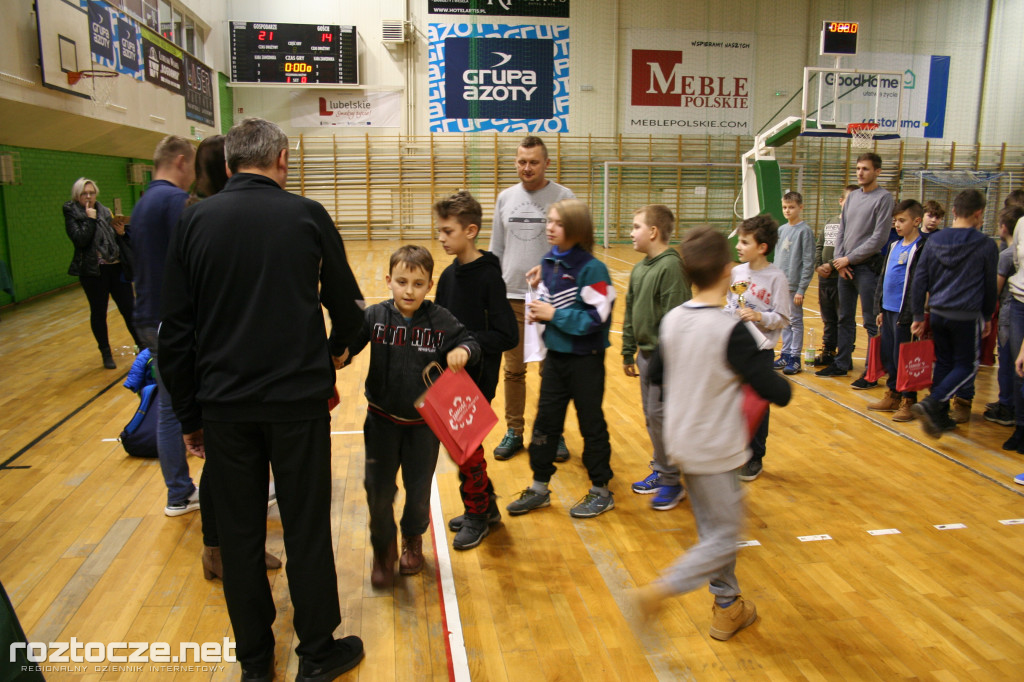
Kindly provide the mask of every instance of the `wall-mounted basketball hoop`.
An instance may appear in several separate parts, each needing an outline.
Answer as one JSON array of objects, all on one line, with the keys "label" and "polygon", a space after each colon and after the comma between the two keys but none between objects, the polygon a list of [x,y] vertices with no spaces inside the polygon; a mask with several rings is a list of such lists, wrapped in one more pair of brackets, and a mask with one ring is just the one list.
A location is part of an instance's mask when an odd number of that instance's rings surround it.
[{"label": "wall-mounted basketball hoop", "polygon": [[95,70],[69,71],[66,74],[69,86],[76,86],[81,80],[84,86],[91,87],[92,93],[91,97],[95,105],[104,106],[109,103],[111,93],[114,82],[119,75],[117,71]]},{"label": "wall-mounted basketball hoop", "polygon": [[872,149],[874,140],[875,134],[879,127],[879,123],[865,122],[860,123],[848,123],[847,130],[851,139],[851,147],[859,149]]}]

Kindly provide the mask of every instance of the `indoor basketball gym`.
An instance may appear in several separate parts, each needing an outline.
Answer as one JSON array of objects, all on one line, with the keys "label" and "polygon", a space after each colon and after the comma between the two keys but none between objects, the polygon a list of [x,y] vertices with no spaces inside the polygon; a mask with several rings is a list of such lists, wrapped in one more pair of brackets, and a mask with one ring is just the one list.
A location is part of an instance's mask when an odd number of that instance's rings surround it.
[{"label": "indoor basketball gym", "polygon": [[[590,520],[567,513],[588,483],[574,411],[565,422],[570,457],[552,481],[551,507],[523,516],[504,516],[478,548],[456,552],[446,520],[462,512],[457,467],[442,450],[438,459],[423,571],[381,591],[370,586],[371,551],[363,486],[366,353],[336,375],[340,404],[332,410],[332,527],[343,622],[337,633],[361,636],[367,657],[342,680],[730,680],[1012,680],[1024,659],[1024,582],[1020,577],[1024,523],[1024,457],[1000,447],[1012,430],[981,417],[998,392],[995,366],[980,367],[971,420],[935,441],[916,422],[898,423],[866,408],[884,389],[853,391],[848,384],[863,371],[868,337],[859,324],[850,377],[817,378],[809,365],[792,377],[793,402],[773,410],[763,475],[745,485],[747,518],[736,571],[760,618],[726,643],[708,637],[711,599],[703,589],[670,600],[655,623],[641,624],[633,595],[698,540],[689,501],[662,513],[629,486],[649,473],[650,449],[637,382],[621,370],[622,322],[630,270],[642,257],[629,243],[634,209],[665,203],[676,216],[675,246],[690,227],[708,224],[729,235],[743,218],[769,211],[781,222],[781,193],[802,192],[805,219],[817,235],[838,210],[838,200],[863,150],[883,157],[879,183],[898,199],[938,200],[948,211],[962,189],[979,189],[987,199],[983,232],[995,238],[996,215],[1009,192],[1024,187],[1020,27],[1024,7],[1012,1],[798,2],[785,8],[765,0],[683,3],[660,0],[281,2],[8,0],[0,36],[0,496],[0,580],[33,654],[47,643],[148,644],[218,644],[232,639],[221,581],[203,578],[199,514],[165,517],[166,490],[158,461],[128,456],[117,438],[140,404],[122,385],[136,349],[113,304],[107,319],[117,370],[103,369],[90,334],[88,306],[76,278],[66,274],[72,250],[59,214],[77,177],[93,178],[105,207],[129,217],[152,175],[154,146],[172,132],[198,142],[251,115],[274,120],[289,134],[289,191],[320,201],[335,222],[367,303],[385,300],[388,257],[402,243],[426,245],[434,256],[434,279],[451,261],[438,243],[430,205],[440,196],[468,188],[485,208],[479,248],[486,248],[497,193],[516,184],[515,151],[524,134],[540,135],[552,159],[546,175],[591,206],[598,247],[620,297],[613,308],[604,405],[612,446],[614,510]],[[238,663],[150,657],[139,662],[87,655],[80,660],[34,659],[50,680],[222,680],[239,678]],[[504,434],[504,395],[500,385],[493,406],[500,422],[483,443],[501,509],[531,480],[527,453],[499,462],[489,455]],[[276,679],[293,679],[298,669],[286,571],[268,571],[275,600]],[[476,41],[547,74],[540,109],[522,75],[455,71]],[[818,349],[822,331],[815,276],[804,303],[805,348]],[[267,551],[286,562],[279,510],[268,511]],[[527,434],[534,419],[540,379],[535,367],[527,375]],[[279,42],[290,59],[265,59]],[[188,458],[197,483],[204,461]],[[310,43],[331,48],[300,54]]]}]

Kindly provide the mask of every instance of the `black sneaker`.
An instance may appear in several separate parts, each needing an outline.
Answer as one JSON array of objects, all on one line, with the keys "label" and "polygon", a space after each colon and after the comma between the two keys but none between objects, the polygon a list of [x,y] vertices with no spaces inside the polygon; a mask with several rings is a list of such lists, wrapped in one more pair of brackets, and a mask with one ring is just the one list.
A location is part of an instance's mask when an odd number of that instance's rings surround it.
[{"label": "black sneaker", "polygon": [[570,453],[565,442],[564,437],[560,437],[557,448],[555,458],[555,462],[560,463],[564,463],[570,459]]},{"label": "black sneaker", "polygon": [[741,467],[739,474],[739,480],[746,482],[750,482],[756,480],[761,474],[763,470],[763,465],[761,459],[751,459]]},{"label": "black sneaker", "polygon": [[[501,520],[501,514],[495,502],[495,500],[492,496],[491,504],[486,515],[487,523],[491,525],[498,524]],[[468,515],[463,514],[449,519],[448,527],[453,532],[458,532],[462,527],[464,522]]]},{"label": "black sneaker", "polygon": [[851,387],[857,390],[863,390],[872,388],[877,387],[878,383],[877,381],[867,381],[864,374],[862,376],[851,383]]},{"label": "black sneaker", "polygon": [[522,435],[516,435],[512,429],[508,429],[500,444],[493,452],[495,459],[502,461],[507,460],[515,455],[524,448],[524,441]]},{"label": "black sneaker", "polygon": [[364,657],[363,642],[358,636],[349,636],[339,640],[334,640],[334,649],[320,662],[315,662],[308,660],[304,657],[300,658],[299,670],[295,678],[296,682],[330,682],[345,672],[355,667]]},{"label": "black sneaker", "polygon": [[835,353],[827,352],[823,350],[813,359],[813,367],[825,367],[832,364],[835,358]]},{"label": "black sneaker", "polygon": [[1002,446],[1002,450],[1015,451],[1022,446],[1024,446],[1024,426],[1017,425],[1013,434],[1006,440]]},{"label": "black sneaker", "polygon": [[242,682],[272,682],[275,670],[275,662],[272,654],[269,662],[259,666],[250,666],[242,665],[242,673],[241,678]]},{"label": "black sneaker", "polygon": [[954,430],[957,424],[949,417],[947,409],[928,398],[911,406],[911,411],[921,419],[922,426],[926,434],[934,438],[940,438],[943,433]]},{"label": "black sneaker", "polygon": [[846,376],[848,375],[848,371],[839,368],[833,363],[815,372],[815,376],[824,377],[833,377]]},{"label": "black sneaker", "polygon": [[994,407],[989,406],[983,414],[985,420],[1004,426],[1015,426],[1015,414],[1013,409],[1007,406],[997,402]]},{"label": "black sneaker", "polygon": [[464,515],[464,520],[460,528],[453,541],[453,548],[457,550],[463,550],[473,548],[479,545],[484,538],[490,533],[490,517],[487,515]]}]

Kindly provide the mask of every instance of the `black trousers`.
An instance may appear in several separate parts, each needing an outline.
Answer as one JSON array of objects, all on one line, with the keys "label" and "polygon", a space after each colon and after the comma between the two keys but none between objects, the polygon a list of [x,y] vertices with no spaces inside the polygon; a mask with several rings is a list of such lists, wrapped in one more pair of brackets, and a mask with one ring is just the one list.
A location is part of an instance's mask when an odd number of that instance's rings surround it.
[{"label": "black trousers", "polygon": [[426,424],[399,424],[369,411],[364,424],[365,460],[365,488],[369,510],[371,545],[377,554],[384,554],[392,541],[396,539],[397,530],[394,518],[394,502],[397,491],[396,479],[400,468],[405,490],[405,503],[400,523],[402,534],[408,536],[422,535],[429,527],[431,486],[439,451],[439,441]]},{"label": "black trousers", "polygon": [[80,283],[90,305],[90,321],[92,332],[100,349],[109,348],[107,321],[108,300],[112,297],[136,345],[143,347],[133,325],[134,293],[131,283],[124,279],[121,264],[104,264],[99,266],[100,270],[99,276],[80,276]]},{"label": "black trousers", "polygon": [[536,481],[548,482],[556,471],[555,458],[559,439],[562,435],[569,400],[575,404],[580,431],[584,440],[582,459],[594,486],[605,486],[613,477],[610,461],[611,450],[608,431],[602,408],[605,378],[604,351],[581,356],[548,350],[543,369],[537,412],[529,450],[531,467]]},{"label": "black trousers", "polygon": [[203,477],[209,475],[216,489],[217,522],[223,566],[224,593],[236,641],[237,659],[246,667],[257,668],[269,662],[275,648],[272,627],[276,611],[266,572],[265,559],[268,465],[273,468],[288,560],[286,566],[291,601],[294,608],[293,623],[299,642],[296,652],[301,656],[325,657],[333,645],[333,632],[341,622],[331,531],[331,484],[330,419],[325,411],[324,416],[307,421],[274,423],[234,423],[203,420],[207,460]]},{"label": "black trousers", "polygon": [[823,323],[822,345],[825,352],[835,353],[838,343],[838,278],[819,278],[819,305]]}]

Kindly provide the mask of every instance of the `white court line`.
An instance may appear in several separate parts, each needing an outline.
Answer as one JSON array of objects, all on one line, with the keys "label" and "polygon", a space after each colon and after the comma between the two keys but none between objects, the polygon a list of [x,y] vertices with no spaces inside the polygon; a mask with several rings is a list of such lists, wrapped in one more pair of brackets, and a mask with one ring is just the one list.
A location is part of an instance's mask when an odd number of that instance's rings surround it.
[{"label": "white court line", "polygon": [[447,536],[437,483],[436,475],[433,475],[431,487],[431,521],[434,538],[435,553],[440,581],[440,589],[447,628],[448,645],[451,657],[452,679],[461,682],[471,680],[457,597],[447,541]]}]

